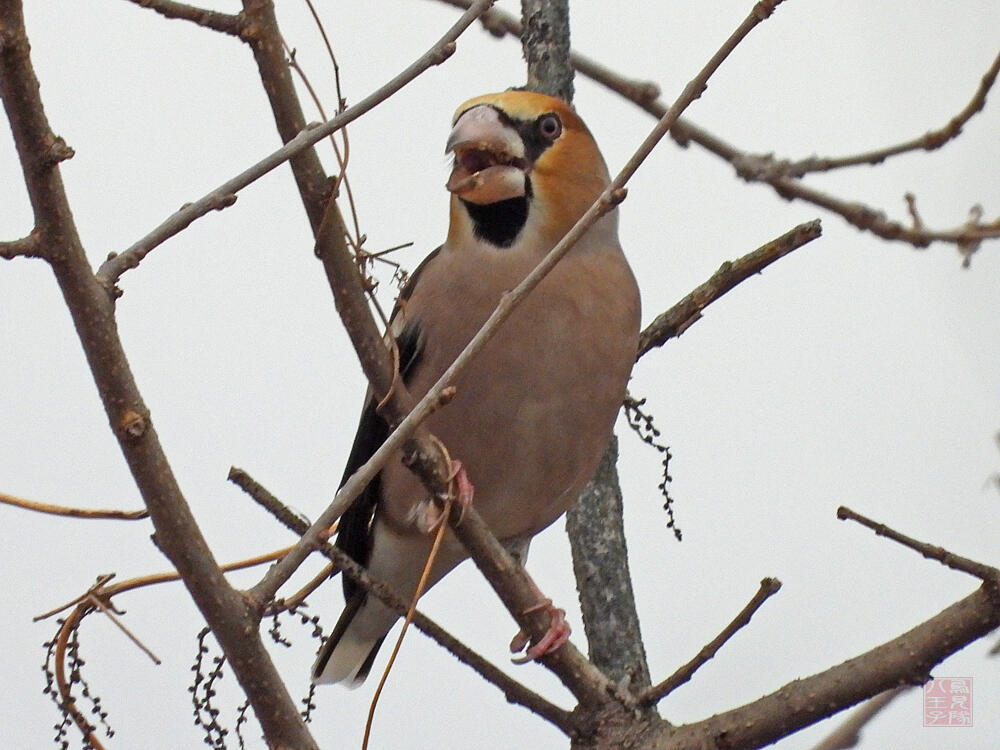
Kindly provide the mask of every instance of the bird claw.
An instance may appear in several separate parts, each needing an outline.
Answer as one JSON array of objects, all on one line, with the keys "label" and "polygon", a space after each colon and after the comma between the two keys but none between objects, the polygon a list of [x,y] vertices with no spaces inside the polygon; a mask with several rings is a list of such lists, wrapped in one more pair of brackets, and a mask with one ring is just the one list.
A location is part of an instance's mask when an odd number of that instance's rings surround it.
[{"label": "bird claw", "polygon": [[[571,629],[565,618],[565,610],[554,606],[551,600],[546,598],[523,612],[527,614],[531,612],[543,610],[549,614],[550,622],[548,629],[539,641],[527,649],[523,656],[512,658],[512,662],[516,664],[524,664],[538,659],[561,648],[569,639]],[[530,637],[524,630],[520,630],[510,642],[510,653],[518,653],[526,648],[530,642]]]},{"label": "bird claw", "polygon": [[[453,459],[450,461],[449,492],[446,502],[449,498],[459,509],[459,524],[464,516],[466,508],[471,505],[474,495],[474,487],[469,478],[461,461]],[[441,524],[446,522],[444,507],[438,498],[428,498],[419,504],[416,521],[419,528],[424,534],[429,534],[435,531]]]}]

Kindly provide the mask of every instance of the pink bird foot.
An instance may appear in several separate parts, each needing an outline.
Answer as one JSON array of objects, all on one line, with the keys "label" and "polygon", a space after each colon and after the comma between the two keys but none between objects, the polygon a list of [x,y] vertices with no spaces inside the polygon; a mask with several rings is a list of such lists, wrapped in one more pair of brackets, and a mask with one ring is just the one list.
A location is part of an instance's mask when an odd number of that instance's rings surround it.
[{"label": "pink bird foot", "polygon": [[[465,509],[471,505],[474,495],[474,487],[465,470],[461,461],[453,459],[450,462],[449,490],[451,499],[459,509],[460,519],[464,516]],[[429,498],[418,504],[416,522],[419,529],[426,534],[430,534],[446,521],[442,504],[436,499]]]},{"label": "pink bird foot", "polygon": [[[512,662],[516,664],[525,664],[555,651],[568,642],[571,633],[571,629],[565,618],[565,610],[554,606],[551,599],[544,598],[537,604],[525,611],[525,614],[536,611],[544,610],[549,614],[550,622],[548,629],[540,640],[529,647],[523,656],[512,658]],[[510,644],[510,652],[517,653],[524,650],[530,641],[530,636],[522,630],[515,635]]]}]

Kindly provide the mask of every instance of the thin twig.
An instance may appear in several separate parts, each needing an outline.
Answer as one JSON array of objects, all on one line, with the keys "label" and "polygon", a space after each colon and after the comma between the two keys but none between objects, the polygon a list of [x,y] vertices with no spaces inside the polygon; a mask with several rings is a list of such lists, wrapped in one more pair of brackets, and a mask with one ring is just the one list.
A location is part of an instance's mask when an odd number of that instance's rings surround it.
[{"label": "thin twig", "polygon": [[68,713],[82,734],[84,741],[88,743],[93,750],[105,750],[104,746],[98,739],[91,724],[77,707],[66,674],[66,653],[71,635],[77,628],[85,610],[90,605],[78,605],[61,625],[57,635],[54,656],[55,663],[54,672],[62,709]]},{"label": "thin twig", "polygon": [[291,529],[308,526],[308,521],[293,511],[265,488],[244,470],[234,466],[229,469],[227,479],[242,490],[285,526]]},{"label": "thin twig", "polygon": [[[352,187],[347,175],[347,169],[350,153],[348,132],[345,126],[339,131],[343,139],[343,155],[336,142],[335,133],[331,133],[329,138],[338,166],[338,172],[334,179],[334,186],[331,192],[331,201],[340,196],[340,185],[344,187],[352,220],[354,236],[344,233],[354,254],[355,259],[365,278],[366,295],[378,314],[384,327],[388,327],[388,318],[375,293],[376,284],[364,273],[365,263],[370,258],[378,259],[378,255],[369,253],[362,248],[366,235],[362,234]],[[303,68],[298,62],[294,51],[282,40],[288,56],[289,65],[300,77],[321,118],[327,120],[324,107]],[[337,77],[338,102],[342,102],[339,86],[339,70],[323,26],[311,3],[308,4],[327,46]],[[383,259],[383,262],[399,265]]]},{"label": "thin twig", "polygon": [[759,589],[751,600],[729,624],[690,661],[665,680],[649,688],[640,695],[639,702],[646,705],[651,705],[661,700],[689,680],[697,670],[715,656],[722,646],[742,628],[748,624],[753,616],[765,601],[780,590],[781,582],[774,578],[765,578],[761,580]]},{"label": "thin twig", "polygon": [[916,205],[916,196],[912,193],[908,192],[904,194],[904,201],[906,204],[908,212],[910,216],[913,228],[917,230],[923,230],[924,224]]},{"label": "thin twig", "polygon": [[441,544],[448,529],[446,521],[451,511],[454,500],[453,496],[449,494],[442,507],[437,530],[429,553],[424,563],[423,569],[403,620],[401,628],[371,700],[363,736],[362,750],[367,750],[374,721],[375,712],[381,695],[402,645],[410,624],[412,623],[418,601],[424,593],[431,570],[439,552]]},{"label": "thin twig", "polygon": [[[342,184],[346,193],[354,227],[354,235],[351,239],[352,247],[357,253],[361,253],[362,235],[360,228],[353,193],[347,174],[347,169],[350,153],[346,126],[339,131],[344,141],[344,150],[343,155],[336,141],[336,133],[331,133],[329,138],[338,166],[338,172],[334,180],[333,195],[338,195]],[[328,119],[326,112],[318,95],[304,69],[298,61],[294,50],[283,41],[288,59],[289,67],[296,72],[306,89],[319,115],[324,122]],[[326,39],[325,33],[320,25],[324,40]],[[313,10],[317,23],[320,21]]]},{"label": "thin twig", "polygon": [[0,493],[0,503],[42,513],[76,518],[116,520],[139,520],[147,518],[149,514],[147,510],[128,511],[109,509],[87,509],[57,505],[28,500],[3,493]]},{"label": "thin twig", "polygon": [[230,14],[206,9],[173,0],[126,0],[136,5],[150,9],[169,19],[187,20],[205,28],[230,35],[240,37],[244,32],[244,19],[242,14]]},{"label": "thin twig", "polygon": [[641,357],[653,348],[663,345],[667,341],[682,334],[688,327],[701,318],[701,314],[704,309],[747,278],[759,273],[770,264],[822,235],[821,224],[818,219],[800,225],[779,237],[734,261],[727,261],[711,277],[668,310],[658,316],[641,333],[637,358]]},{"label": "thin twig", "polygon": [[[97,578],[97,582],[85,592],[69,602],[33,618],[35,622],[46,619],[84,601],[92,594],[100,595],[104,601],[110,601],[113,596],[128,591],[153,585],[180,580],[180,575],[176,571],[146,575],[124,580],[111,586],[105,586],[116,574],[103,574]],[[279,559],[291,548],[286,547],[274,551],[220,566],[220,570],[227,572],[253,567]]]},{"label": "thin twig", "polygon": [[150,251],[209,212],[231,206],[238,192],[294,156],[315,144],[377,106],[428,69],[447,60],[456,50],[455,40],[484,11],[491,6],[494,0],[477,0],[443,36],[440,40],[398,75],[368,96],[328,121],[306,129],[279,149],[221,185],[203,197],[186,205],[126,250],[107,259],[96,273],[98,280],[110,291],[126,270],[137,267]]},{"label": "thin twig", "polygon": [[812,748],[812,750],[848,750],[857,746],[861,739],[861,730],[897,697],[911,690],[912,686],[903,686],[882,693],[868,700],[857,709],[830,734],[823,740]]},{"label": "thin twig", "polygon": [[[335,142],[334,146],[340,169],[335,179],[333,193],[335,195],[339,194],[340,183],[344,183],[352,216],[355,233],[352,243],[358,253],[361,253],[364,236],[361,232],[351,187],[346,175],[346,166],[350,159],[350,143],[348,132],[345,128],[340,131],[343,142],[343,156],[337,151]],[[340,76],[340,68],[324,25],[314,5],[312,0],[304,0],[313,18],[315,24],[321,36],[333,69],[335,87],[337,99],[337,111],[341,113],[346,107],[346,99],[343,94]],[[385,316],[376,298],[372,295],[372,301],[384,320]],[[314,98],[323,118],[327,119],[315,95]],[[304,71],[299,70],[305,82]]]},{"label": "thin twig", "polygon": [[335,564],[330,562],[307,583],[291,596],[276,600],[268,610],[266,614],[272,614],[278,610],[295,610],[302,604],[307,597],[313,593],[316,589],[339,571]]},{"label": "thin twig", "polygon": [[339,65],[338,63],[324,25],[311,0],[305,0],[307,6],[314,20],[314,22],[320,34],[329,57],[333,68],[334,74],[335,89],[337,93],[338,100],[337,111],[344,109],[344,99],[341,86]]},{"label": "thin twig", "polygon": [[995,83],[1000,69],[1000,53],[983,76],[977,89],[969,103],[942,128],[929,131],[922,136],[897,144],[855,155],[836,157],[812,157],[794,162],[781,162],[781,171],[785,176],[800,177],[811,172],[823,172],[850,166],[880,164],[890,157],[918,150],[932,151],[941,147],[961,133],[964,126],[974,115],[983,110],[987,95]]},{"label": "thin twig", "polygon": [[87,598],[87,602],[97,608],[110,619],[112,623],[118,627],[136,646],[150,657],[154,664],[159,665],[163,662],[145,645],[140,641],[130,629],[126,627],[113,610],[109,607],[99,598],[92,593]]},{"label": "thin twig", "polygon": [[836,512],[839,520],[853,520],[874,531],[876,535],[883,536],[917,552],[926,558],[935,560],[952,569],[969,574],[994,587],[1000,586],[1000,571],[996,568],[952,553],[942,547],[929,544],[905,535],[881,523],[872,520],[842,505]]},{"label": "thin twig", "polygon": [[964,223],[952,229],[932,230],[927,228],[915,229],[897,221],[888,219],[883,212],[860,203],[841,199],[807,186],[799,180],[793,178],[780,177],[763,180],[773,187],[780,196],[789,200],[800,199],[817,205],[839,215],[856,228],[870,232],[884,239],[905,242],[918,249],[926,248],[936,241],[957,245],[969,245],[988,239],[1000,237],[1000,218],[986,223]]}]

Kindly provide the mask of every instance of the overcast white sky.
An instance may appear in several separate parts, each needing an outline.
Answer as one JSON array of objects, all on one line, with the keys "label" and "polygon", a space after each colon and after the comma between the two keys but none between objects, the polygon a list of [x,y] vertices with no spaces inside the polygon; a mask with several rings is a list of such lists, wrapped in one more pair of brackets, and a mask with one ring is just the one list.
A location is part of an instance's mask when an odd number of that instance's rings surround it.
[{"label": "overcast white sky", "polygon": [[[919,251],[868,236],[810,205],[783,202],[765,187],[745,185],[714,157],[667,142],[642,166],[622,210],[622,240],[642,286],[645,321],[671,305],[720,266],[807,219],[822,217],[825,236],[733,291],[680,339],[639,362],[631,391],[646,398],[673,452],[673,493],[685,540],[673,541],[657,498],[658,455],[621,430],[629,548],[652,673],[660,679],[693,656],[750,598],[762,576],[778,576],[785,587],[719,655],[661,706],[672,722],[695,720],[748,701],[892,638],[974,590],[978,583],[834,518],[840,503],[984,563],[1000,563],[1000,496],[987,480],[1000,466],[993,435],[1000,427],[1000,244],[986,245],[966,271],[947,245]],[[335,314],[290,175],[283,167],[243,192],[234,208],[202,219],[126,275],[117,316],[133,369],[184,491],[220,560],[237,559],[290,543],[291,537],[224,480],[230,464],[241,466],[289,503],[314,518],[332,496],[353,436],[365,384]],[[25,0],[34,63],[52,126],[77,152],[62,170],[81,234],[93,263],[133,242],[187,200],[194,200],[280,145],[249,51],[236,41],[114,0],[69,3]],[[1000,8],[995,1],[789,0],[737,50],[689,112],[690,118],[740,147],[792,157],[845,154],[897,142],[941,126],[966,104],[995,55]],[[111,434],[55,283],[42,261],[0,263],[0,492],[79,506],[140,507],[140,500]],[[473,95],[524,83],[519,46],[473,29],[462,38],[455,56],[351,127],[351,177],[369,250],[414,242],[399,258],[410,269],[443,239],[447,221],[443,148],[453,107]],[[5,691],[0,716],[7,748],[49,748],[58,713],[41,693],[43,649],[55,623],[31,624],[31,617],[81,593],[100,572],[126,577],[165,569],[146,523],[92,522],[50,518],[0,506],[0,535],[6,584],[0,623]],[[93,616],[81,630],[87,675],[118,731],[109,748],[200,747],[186,693],[200,620],[178,584],[121,597],[128,624],[165,662],[157,668],[105,621]],[[415,632],[408,638],[379,708],[372,748],[560,748],[562,738]],[[573,46],[624,73],[656,81],[671,100],[745,15],[750,1],[612,3],[573,2]],[[1000,93],[942,150],[810,179],[824,189],[904,216],[903,193],[914,191],[928,225],[951,228],[979,201],[990,218],[1000,213]],[[357,101],[422,53],[456,17],[454,10],[427,0],[318,3],[340,63],[346,98]],[[981,748],[1000,746],[1000,664],[986,656],[995,634],[945,662],[934,675],[974,678],[974,728],[923,728],[919,693],[900,699],[868,730],[864,747]],[[450,576],[425,599],[424,610],[495,662],[504,663],[513,623],[470,565]],[[577,104],[615,172],[653,124],[651,118],[596,85],[577,78]],[[374,683],[352,692],[334,687],[320,691],[314,732],[324,748],[358,747]],[[530,567],[543,589],[567,609],[583,644],[561,521],[535,542]],[[0,240],[24,236],[32,222],[7,129],[0,133]],[[281,2],[284,33],[332,110],[332,75],[303,6]],[[296,646],[277,655],[292,692],[304,695],[316,643],[289,625]],[[516,676],[565,706],[569,697],[541,667],[526,666]],[[329,626],[341,607],[336,583],[310,601]],[[778,744],[789,750],[807,749],[831,728],[827,723]],[[231,726],[239,700],[228,674],[219,701]],[[381,294],[388,305],[394,295],[387,272]]]}]

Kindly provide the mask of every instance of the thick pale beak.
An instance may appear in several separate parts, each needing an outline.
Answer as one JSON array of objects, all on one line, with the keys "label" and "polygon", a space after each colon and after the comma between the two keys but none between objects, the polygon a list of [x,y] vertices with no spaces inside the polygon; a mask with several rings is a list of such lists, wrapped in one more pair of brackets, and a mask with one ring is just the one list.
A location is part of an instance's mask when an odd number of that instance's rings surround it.
[{"label": "thick pale beak", "polygon": [[446,186],[449,191],[467,201],[478,204],[488,204],[525,195],[527,163],[522,140],[514,128],[502,121],[498,112],[490,106],[479,105],[463,113],[456,123],[446,145],[446,151],[453,153],[455,158],[453,170]]}]

